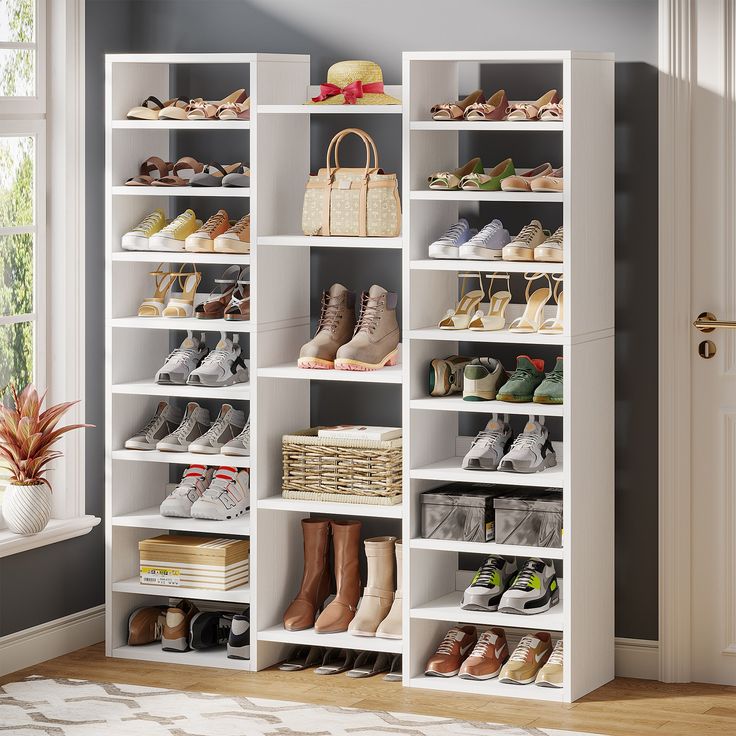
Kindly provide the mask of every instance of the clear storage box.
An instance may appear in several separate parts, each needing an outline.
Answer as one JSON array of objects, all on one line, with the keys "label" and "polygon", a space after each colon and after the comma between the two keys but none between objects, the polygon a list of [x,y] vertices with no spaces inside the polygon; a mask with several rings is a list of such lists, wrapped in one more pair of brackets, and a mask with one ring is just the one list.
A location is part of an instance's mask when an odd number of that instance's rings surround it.
[{"label": "clear storage box", "polygon": [[543,547],[562,547],[563,513],[562,493],[552,490],[540,493],[507,495],[494,498],[495,524],[495,532],[496,542],[502,544],[524,545]]}]

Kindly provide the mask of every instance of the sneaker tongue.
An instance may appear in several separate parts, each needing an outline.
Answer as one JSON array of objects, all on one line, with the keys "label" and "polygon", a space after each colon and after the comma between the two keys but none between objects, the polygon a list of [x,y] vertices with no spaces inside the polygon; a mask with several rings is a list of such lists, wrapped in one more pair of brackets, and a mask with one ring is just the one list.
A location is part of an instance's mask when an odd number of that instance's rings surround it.
[{"label": "sneaker tongue", "polygon": [[221,407],[219,414],[220,417],[224,417],[228,412],[232,410],[233,407],[230,404],[224,403]]},{"label": "sneaker tongue", "polygon": [[503,429],[503,424],[500,420],[494,419],[490,419],[486,426],[486,431],[492,431],[496,430],[499,431]]},{"label": "sneaker tongue", "polygon": [[496,218],[491,221],[490,225],[494,228],[498,229],[503,227],[502,222],[498,219]]},{"label": "sneaker tongue", "polygon": [[527,422],[524,428],[524,433],[530,433],[543,434],[543,425],[536,421]]},{"label": "sneaker tongue", "polygon": [[213,477],[213,481],[211,485],[225,486],[234,480],[238,472],[236,468],[227,466],[221,466],[215,473]]},{"label": "sneaker tongue", "polygon": [[388,293],[386,289],[378,285],[375,284],[370,287],[368,294],[369,298],[376,299]]},{"label": "sneaker tongue", "polygon": [[343,293],[347,291],[347,288],[341,284],[335,282],[330,288],[328,292],[329,296],[333,297],[337,297],[342,295]]},{"label": "sneaker tongue", "polygon": [[542,227],[540,220],[534,219],[530,222],[530,225],[534,226],[541,229]]},{"label": "sneaker tongue", "polygon": [[164,412],[167,407],[167,402],[165,401],[160,401],[157,408],[156,414],[160,414]]},{"label": "sneaker tongue", "polygon": [[187,417],[191,415],[194,411],[199,408],[199,406],[197,402],[189,402],[186,407],[185,413]]},{"label": "sneaker tongue", "polygon": [[184,350],[189,349],[198,349],[200,345],[200,339],[195,336],[185,338],[181,344],[180,348]]},{"label": "sneaker tongue", "polygon": [[219,340],[217,344],[215,349],[220,350],[233,351],[233,341],[226,337]]}]

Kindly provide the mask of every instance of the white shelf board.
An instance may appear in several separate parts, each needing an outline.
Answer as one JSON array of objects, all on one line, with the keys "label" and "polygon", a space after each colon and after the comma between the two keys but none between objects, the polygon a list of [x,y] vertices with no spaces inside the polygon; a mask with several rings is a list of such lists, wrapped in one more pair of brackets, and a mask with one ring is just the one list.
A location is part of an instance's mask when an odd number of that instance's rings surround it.
[{"label": "white shelf board", "polygon": [[226,387],[210,387],[194,385],[163,385],[150,380],[141,380],[131,382],[112,384],[112,394],[180,397],[187,398],[209,398],[225,400],[250,400],[250,383],[237,384]]},{"label": "white shelf board", "polygon": [[422,676],[410,678],[410,687],[436,690],[445,693],[471,694],[482,695],[489,697],[509,697],[527,699],[531,701],[540,700],[556,702],[564,702],[564,689],[538,687],[534,684],[524,685],[515,685],[502,683],[495,679],[481,681],[461,679],[457,677],[446,678],[440,677],[428,677]]},{"label": "white shelf board", "polygon": [[402,515],[402,504],[382,505],[299,500],[295,499],[287,499],[280,496],[273,496],[258,501],[258,509],[279,511],[354,516],[401,519]]},{"label": "white shelf board", "polygon": [[252,331],[252,321],[245,321],[218,319],[199,319],[195,317],[184,318],[150,317],[129,316],[113,318],[110,320],[112,327],[123,328],[168,330],[217,331],[244,333]]},{"label": "white shelf board", "polygon": [[118,119],[111,122],[112,129],[139,130],[204,130],[208,131],[219,130],[243,130],[251,128],[251,120],[232,120],[228,121],[216,119],[212,120],[169,120],[165,119],[149,120],[138,120]]},{"label": "white shelf board", "polygon": [[510,203],[515,202],[524,202],[528,203],[563,202],[563,193],[550,193],[489,191],[437,190],[425,189],[427,190],[413,190],[410,194],[411,200],[435,200],[458,201],[493,201]]},{"label": "white shelf board", "polygon": [[135,263],[184,263],[226,265],[236,264],[241,265],[249,265],[251,261],[251,254],[202,253],[159,251],[120,251],[112,254],[112,262]]},{"label": "white shelf board", "polygon": [[520,415],[534,414],[544,416],[563,416],[563,405],[555,405],[532,403],[528,402],[520,403],[497,401],[466,401],[458,396],[449,396],[445,397],[430,397],[410,400],[410,408],[422,410],[464,412],[490,414],[494,413]]},{"label": "white shelf board", "polygon": [[455,330],[442,329],[438,327],[425,327],[411,330],[409,334],[410,339],[465,342],[516,344],[543,345],[563,345],[565,341],[565,335],[553,335],[537,333],[521,333],[511,332],[507,329],[491,331]]},{"label": "white shelf board", "polygon": [[499,555],[523,557],[541,557],[547,559],[564,559],[564,552],[563,548],[547,548],[517,545],[499,544],[492,542],[485,543],[438,539],[415,538],[410,541],[410,548],[417,549],[450,552],[490,555]]},{"label": "white shelf board", "polygon": [[615,55],[609,52],[602,52],[563,50],[463,50],[461,51],[420,51],[404,52],[404,58],[413,61],[433,61],[462,62],[495,63],[509,64],[514,63],[561,63],[567,60],[578,59],[614,61]]},{"label": "white shelf board", "polygon": [[403,109],[401,105],[333,105],[327,104],[323,105],[303,104],[287,104],[283,105],[257,105],[257,114],[270,114],[325,115],[341,115],[391,114],[400,115]]},{"label": "white shelf board", "polygon": [[130,53],[105,54],[105,60],[113,64],[122,63],[144,64],[148,63],[174,65],[179,64],[247,64],[272,61],[290,63],[309,63],[310,55],[267,53],[214,52],[214,53]]},{"label": "white shelf board", "polygon": [[235,536],[250,536],[250,514],[237,519],[220,521],[189,518],[169,517],[161,516],[158,506],[148,508],[112,517],[112,525],[118,527],[124,527],[154,529]]},{"label": "white shelf board", "polygon": [[280,365],[258,369],[258,377],[281,378],[304,380],[338,381],[343,382],[400,384],[402,380],[402,368],[401,364],[386,367],[373,371],[362,371],[307,369],[297,367],[295,363]]},{"label": "white shelf board", "polygon": [[245,198],[250,197],[250,187],[199,187],[185,186],[177,187],[135,186],[118,185],[110,187],[113,195],[125,196],[186,197],[212,197]]},{"label": "white shelf board", "polygon": [[186,452],[164,452],[156,450],[143,450],[119,449],[112,452],[112,460],[119,460],[139,462],[151,462],[175,464],[179,465],[202,464],[212,467],[228,466],[239,468],[251,468],[251,456],[228,456],[221,454],[210,454]]},{"label": "white shelf board", "polygon": [[250,585],[246,584],[226,591],[191,588],[182,586],[149,585],[140,583],[139,578],[135,576],[112,584],[113,592],[122,593],[129,593],[158,596],[163,596],[171,598],[185,598],[193,600],[202,600],[233,603],[250,603]]},{"label": "white shelf board", "polygon": [[410,270],[445,271],[461,271],[503,273],[524,273],[532,271],[536,273],[564,273],[564,263],[526,262],[515,262],[499,260],[440,259],[413,259],[410,263]]},{"label": "white shelf board", "polygon": [[259,236],[257,240],[259,246],[319,247],[336,248],[402,249],[402,237],[351,237],[331,236],[327,237],[319,236],[290,235]]},{"label": "white shelf board", "polygon": [[547,487],[564,488],[564,475],[561,463],[561,454],[558,454],[558,465],[552,468],[548,468],[541,472],[527,474],[495,471],[480,471],[465,470],[461,468],[462,457],[451,457],[410,471],[410,478],[415,479],[422,479],[449,482],[483,483],[530,487]]},{"label": "white shelf board", "polygon": [[328,634],[320,634],[311,629],[293,632],[285,630],[282,625],[277,625],[258,632],[258,640],[284,643],[296,645],[306,645],[357,650],[396,653],[402,653],[402,640],[373,637],[355,636],[347,632]]},{"label": "white shelf board", "polygon": [[564,614],[562,597],[559,603],[548,610],[540,613],[528,615],[478,611],[461,609],[463,591],[454,591],[446,595],[434,600],[411,609],[411,618],[474,624],[485,626],[497,626],[505,628],[512,628],[533,629],[537,631],[555,631],[562,632],[564,628]]},{"label": "white shelf board", "polygon": [[410,122],[410,129],[425,131],[441,130],[462,131],[492,131],[507,132],[511,131],[538,132],[563,131],[563,122],[550,121],[437,121],[431,120],[414,120]]},{"label": "white shelf board", "polygon": [[127,659],[178,665],[184,665],[248,671],[252,670],[250,660],[229,659],[226,654],[226,647],[219,647],[203,650],[191,650],[187,652],[173,652],[161,650],[161,643],[153,643],[149,645],[131,646],[126,645],[113,649],[113,657]]}]

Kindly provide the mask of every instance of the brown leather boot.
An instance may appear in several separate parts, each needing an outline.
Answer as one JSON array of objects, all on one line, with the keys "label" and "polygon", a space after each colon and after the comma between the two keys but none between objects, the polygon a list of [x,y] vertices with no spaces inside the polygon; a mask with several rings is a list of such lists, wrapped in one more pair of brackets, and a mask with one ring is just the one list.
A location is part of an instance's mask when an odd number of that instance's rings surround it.
[{"label": "brown leather boot", "polygon": [[363,292],[359,319],[353,338],[337,351],[334,364],[335,369],[366,371],[397,364],[398,359],[398,347],[400,334],[396,311],[399,296],[393,292],[388,292],[380,286],[373,284],[368,292]]},{"label": "brown leather boot", "polygon": [[322,294],[322,306],[320,320],[314,337],[301,348],[297,367],[320,369],[333,369],[335,356],[339,348],[349,342],[353,336],[355,325],[355,294],[337,282]]},{"label": "brown leather boot", "polygon": [[332,521],[334,557],[334,570],[337,591],[335,597],[319,616],[314,626],[316,633],[334,633],[346,631],[356,612],[360,594],[360,577],[359,562],[361,521]]},{"label": "brown leather boot", "polygon": [[329,520],[313,519],[301,519],[304,541],[304,568],[302,581],[298,594],[286,610],[283,619],[284,629],[291,631],[299,631],[313,627],[317,613],[321,608],[329,594],[330,584],[330,574],[328,560],[330,529]]}]

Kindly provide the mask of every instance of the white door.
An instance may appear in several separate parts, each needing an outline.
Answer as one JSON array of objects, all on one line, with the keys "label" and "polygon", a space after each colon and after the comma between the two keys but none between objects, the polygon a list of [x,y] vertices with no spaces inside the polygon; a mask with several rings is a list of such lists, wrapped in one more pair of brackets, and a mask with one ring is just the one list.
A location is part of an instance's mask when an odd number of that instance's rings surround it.
[{"label": "white door", "polygon": [[691,303],[693,321],[701,312],[709,312],[719,320],[735,322],[705,333],[692,326],[691,370],[692,444],[692,569],[681,573],[692,577],[692,680],[736,685],[736,328],[736,254],[736,117],[733,99],[736,75],[736,35],[719,2],[698,3],[696,58],[697,82],[692,101],[692,220]]}]

